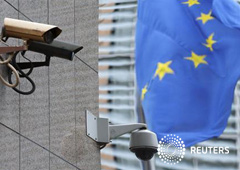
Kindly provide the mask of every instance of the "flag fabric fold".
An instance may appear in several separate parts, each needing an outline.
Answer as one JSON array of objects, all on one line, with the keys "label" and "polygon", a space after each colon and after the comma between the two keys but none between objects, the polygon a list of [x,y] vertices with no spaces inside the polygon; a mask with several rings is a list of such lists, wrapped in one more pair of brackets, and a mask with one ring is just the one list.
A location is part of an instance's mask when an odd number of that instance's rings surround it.
[{"label": "flag fabric fold", "polygon": [[231,28],[235,28],[240,29],[240,19],[239,4],[232,0],[223,0],[225,1],[218,0],[214,0],[213,3],[213,11],[214,13],[221,22],[225,25]]},{"label": "flag fabric fold", "polygon": [[240,75],[240,16],[240,6],[232,0],[145,0],[140,0],[138,3],[138,16],[136,34],[136,72],[138,89],[141,99],[146,121],[150,130],[154,131],[157,135],[159,140],[164,136],[168,134],[176,134],[182,138],[187,147],[208,139],[219,136],[225,129],[231,109],[236,83]]}]

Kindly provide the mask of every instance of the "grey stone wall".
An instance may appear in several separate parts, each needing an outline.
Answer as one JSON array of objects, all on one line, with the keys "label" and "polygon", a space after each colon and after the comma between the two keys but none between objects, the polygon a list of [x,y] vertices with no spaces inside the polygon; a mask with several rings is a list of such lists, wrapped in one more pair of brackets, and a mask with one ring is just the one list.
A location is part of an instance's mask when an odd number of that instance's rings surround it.
[{"label": "grey stone wall", "polygon": [[[73,62],[53,57],[49,67],[36,68],[30,76],[36,84],[36,90],[32,95],[26,96],[20,95],[10,88],[5,87],[0,81],[0,170],[73,170],[78,168],[84,170],[96,170],[100,169],[100,155],[98,146],[90,139],[85,134],[85,110],[88,109],[96,115],[98,114],[98,74],[83,63],[79,59],[75,58]],[[78,44],[84,46],[84,49],[77,55],[97,71],[98,67],[98,0],[7,0],[13,5],[32,20],[36,22],[47,23],[58,26],[64,31],[57,39]],[[26,20],[29,20],[3,0],[0,0],[0,26],[2,27],[4,18],[7,17]],[[44,57],[39,54],[28,52],[27,57],[33,61],[43,61]],[[20,90],[27,90],[30,86],[27,81],[21,81],[20,86]],[[21,45],[20,41],[12,39],[7,42],[12,45]],[[6,69],[4,66],[0,66],[0,74],[7,76]],[[3,124],[15,130],[15,132],[2,125]],[[49,153],[46,149],[50,150],[53,153]]]}]

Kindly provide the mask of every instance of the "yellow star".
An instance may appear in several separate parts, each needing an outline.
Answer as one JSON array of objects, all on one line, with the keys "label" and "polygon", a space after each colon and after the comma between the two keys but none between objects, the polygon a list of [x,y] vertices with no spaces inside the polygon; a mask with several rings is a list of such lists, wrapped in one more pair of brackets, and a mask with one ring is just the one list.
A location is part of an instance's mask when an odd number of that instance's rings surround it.
[{"label": "yellow star", "polygon": [[185,57],[185,59],[192,61],[193,61],[195,68],[196,68],[201,64],[209,64],[203,59],[207,56],[205,55],[199,55],[195,54],[192,50],[192,56],[190,57]]},{"label": "yellow star", "polygon": [[154,77],[159,76],[159,79],[162,80],[165,75],[165,74],[169,73],[167,74],[174,74],[174,72],[169,66],[172,62],[173,61],[169,61],[165,63],[161,63],[159,62],[155,73]]},{"label": "yellow star", "polygon": [[146,84],[142,90],[141,99],[142,100],[144,100],[145,96],[145,94],[146,94],[148,90],[147,91],[147,86]]},{"label": "yellow star", "polygon": [[218,41],[213,40],[214,33],[212,33],[208,38],[207,40],[206,38],[206,43],[208,44],[202,44],[205,46],[211,50],[209,51],[213,51],[213,46],[212,48],[213,44],[214,44]]},{"label": "yellow star", "polygon": [[197,1],[199,0],[189,0],[185,2],[182,3],[184,4],[188,4],[189,8],[190,7],[196,4],[197,5],[201,4]]},{"label": "yellow star", "polygon": [[212,12],[211,10],[208,14],[201,13],[201,17],[198,17],[197,20],[202,20],[203,25],[204,24],[210,20],[214,19],[215,18],[211,16]]}]

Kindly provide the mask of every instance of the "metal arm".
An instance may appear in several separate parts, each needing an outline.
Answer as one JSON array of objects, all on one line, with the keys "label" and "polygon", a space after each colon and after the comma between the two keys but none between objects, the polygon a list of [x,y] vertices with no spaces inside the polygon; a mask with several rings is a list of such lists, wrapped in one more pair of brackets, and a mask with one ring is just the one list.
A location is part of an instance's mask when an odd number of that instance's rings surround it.
[{"label": "metal arm", "polygon": [[106,144],[110,142],[110,140],[118,137],[122,135],[133,131],[139,129],[145,129],[147,128],[146,124],[141,123],[129,124],[113,125],[109,125],[109,123],[108,119],[104,118],[95,117],[92,113],[86,110],[86,122],[87,128],[86,128],[88,136],[95,141],[102,144]]},{"label": "metal arm", "polygon": [[118,137],[122,135],[133,131],[139,129],[147,129],[147,128],[146,124],[140,123],[136,123],[134,124],[130,124],[114,125],[109,125],[110,139],[113,139]]},{"label": "metal arm", "polygon": [[0,54],[12,53],[18,51],[22,51],[27,50],[27,47],[26,46],[22,46],[14,47],[16,46],[12,47],[10,46],[8,47],[0,47]]},{"label": "metal arm", "polygon": [[10,63],[14,55],[19,51],[23,51],[27,49],[27,47],[25,46],[15,47],[11,47],[7,46],[9,47],[0,47],[0,54],[7,54],[9,55],[7,59],[5,60],[0,61],[0,64],[5,64]]}]

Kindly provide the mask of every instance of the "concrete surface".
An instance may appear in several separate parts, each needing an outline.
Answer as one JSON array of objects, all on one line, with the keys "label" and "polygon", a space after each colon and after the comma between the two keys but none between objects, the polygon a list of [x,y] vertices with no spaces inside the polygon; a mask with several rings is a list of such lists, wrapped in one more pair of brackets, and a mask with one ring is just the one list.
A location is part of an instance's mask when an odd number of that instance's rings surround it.
[{"label": "concrete surface", "polygon": [[[100,170],[100,154],[98,146],[90,139],[85,134],[85,110],[88,109],[96,115],[98,114],[98,74],[92,70],[75,57],[73,62],[53,57],[49,67],[36,68],[30,76],[36,84],[36,90],[33,94],[28,96],[20,95],[10,88],[6,87],[0,82],[0,122],[11,128],[17,132],[23,135],[23,137],[1,125],[0,126],[0,170],[73,170],[78,168],[84,170]],[[84,46],[83,50],[76,55],[78,56],[92,67],[97,70],[98,66],[98,0],[93,0],[7,0],[13,5],[32,20],[36,22],[47,23],[59,26],[63,31],[58,39]],[[29,20],[4,1],[0,1],[0,26],[3,27],[3,21],[5,17],[27,20]],[[44,55],[29,52],[26,56],[33,61],[44,61]],[[20,89],[25,90],[29,89],[31,85],[26,81],[22,80],[20,84]],[[20,45],[22,42],[15,39],[10,39],[7,44],[14,45]],[[6,78],[7,74],[6,67],[0,65],[0,73]],[[53,154],[43,149],[45,148],[53,152]],[[1,42],[0,46],[4,46]],[[64,161],[58,157],[65,159]]]}]

